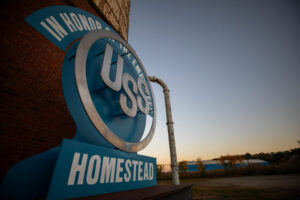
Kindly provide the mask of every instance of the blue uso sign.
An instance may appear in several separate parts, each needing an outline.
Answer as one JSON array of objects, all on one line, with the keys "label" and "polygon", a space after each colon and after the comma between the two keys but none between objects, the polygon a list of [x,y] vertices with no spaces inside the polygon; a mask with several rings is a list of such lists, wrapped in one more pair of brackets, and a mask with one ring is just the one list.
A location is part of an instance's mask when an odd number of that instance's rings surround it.
[{"label": "blue uso sign", "polygon": [[[66,102],[70,112],[77,125],[76,139],[82,141],[108,147],[116,147],[127,152],[136,152],[147,146],[153,136],[155,127],[155,104],[151,86],[144,68],[138,57],[128,43],[123,40],[117,35],[104,30],[97,30],[86,34],[81,40],[73,45],[67,53],[63,65],[62,75],[63,89]],[[142,141],[140,141],[145,131],[147,135]],[[149,130],[144,129],[149,126]]]},{"label": "blue uso sign", "polygon": [[62,69],[62,80],[63,92],[67,106],[76,124],[76,131],[75,136],[72,140],[64,139],[60,146],[19,162],[8,171],[0,185],[1,199],[29,199],[47,196],[47,199],[61,199],[82,197],[152,186],[156,185],[156,159],[136,154],[148,145],[153,136],[156,122],[156,110],[153,92],[146,72],[142,63],[131,46],[125,41],[110,27],[100,19],[87,12],[77,8],[62,6],[51,6],[37,11],[25,19],[27,22],[62,50],[67,49]]}]

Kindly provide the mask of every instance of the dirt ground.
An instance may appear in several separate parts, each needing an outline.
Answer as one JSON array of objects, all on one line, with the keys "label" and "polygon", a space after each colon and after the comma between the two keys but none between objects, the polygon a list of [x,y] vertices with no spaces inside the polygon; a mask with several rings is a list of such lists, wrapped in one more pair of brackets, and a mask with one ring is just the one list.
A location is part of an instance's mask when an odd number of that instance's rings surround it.
[{"label": "dirt ground", "polygon": [[[300,175],[270,175],[268,176],[253,176],[235,177],[213,178],[205,178],[197,179],[181,180],[181,183],[189,183],[193,184],[192,191],[194,200],[221,200],[225,199],[236,200],[256,200],[260,199],[267,200],[300,200]],[[161,182],[161,184],[165,184],[167,182]]]}]

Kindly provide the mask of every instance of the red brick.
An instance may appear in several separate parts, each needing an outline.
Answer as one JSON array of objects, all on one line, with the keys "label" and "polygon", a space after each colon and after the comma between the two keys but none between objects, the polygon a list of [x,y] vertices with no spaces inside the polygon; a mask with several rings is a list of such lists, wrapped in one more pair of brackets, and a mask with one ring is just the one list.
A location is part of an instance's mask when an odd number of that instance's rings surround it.
[{"label": "red brick", "polygon": [[[24,21],[25,18],[35,11],[41,8],[53,5],[65,5],[69,1],[57,0],[11,0],[1,4],[0,21],[1,25],[0,34],[0,52],[1,56],[0,63],[0,122],[0,178],[14,164],[21,160],[60,145],[63,138],[72,138],[76,130],[75,125],[67,109],[62,92],[61,77],[61,73],[62,63],[65,55],[62,51]],[[77,7],[85,10],[97,16],[97,13],[88,1],[72,0],[71,2]]]}]

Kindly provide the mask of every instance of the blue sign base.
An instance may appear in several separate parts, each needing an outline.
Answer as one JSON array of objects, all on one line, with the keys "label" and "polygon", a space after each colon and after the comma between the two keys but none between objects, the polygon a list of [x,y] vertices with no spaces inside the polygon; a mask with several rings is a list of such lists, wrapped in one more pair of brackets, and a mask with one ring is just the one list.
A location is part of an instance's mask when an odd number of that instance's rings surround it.
[{"label": "blue sign base", "polygon": [[135,189],[154,186],[156,185],[156,158],[139,155],[135,153],[129,153],[114,149],[93,145],[72,140],[64,139],[61,147],[52,178],[48,194],[48,199],[63,199],[88,196]]}]

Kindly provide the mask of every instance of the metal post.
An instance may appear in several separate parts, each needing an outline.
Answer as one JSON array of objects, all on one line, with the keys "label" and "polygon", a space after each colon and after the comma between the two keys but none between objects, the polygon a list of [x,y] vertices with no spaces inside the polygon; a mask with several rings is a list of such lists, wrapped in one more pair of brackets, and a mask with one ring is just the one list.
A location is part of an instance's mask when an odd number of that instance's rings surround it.
[{"label": "metal post", "polygon": [[174,123],[172,119],[171,105],[170,101],[169,90],[166,84],[160,79],[153,76],[151,77],[149,76],[150,81],[155,82],[161,85],[163,89],[165,101],[166,112],[168,133],[171,162],[172,175],[173,183],[174,185],[178,185],[180,184],[178,171],[178,167],[176,149],[175,143],[174,130],[173,125]]}]

